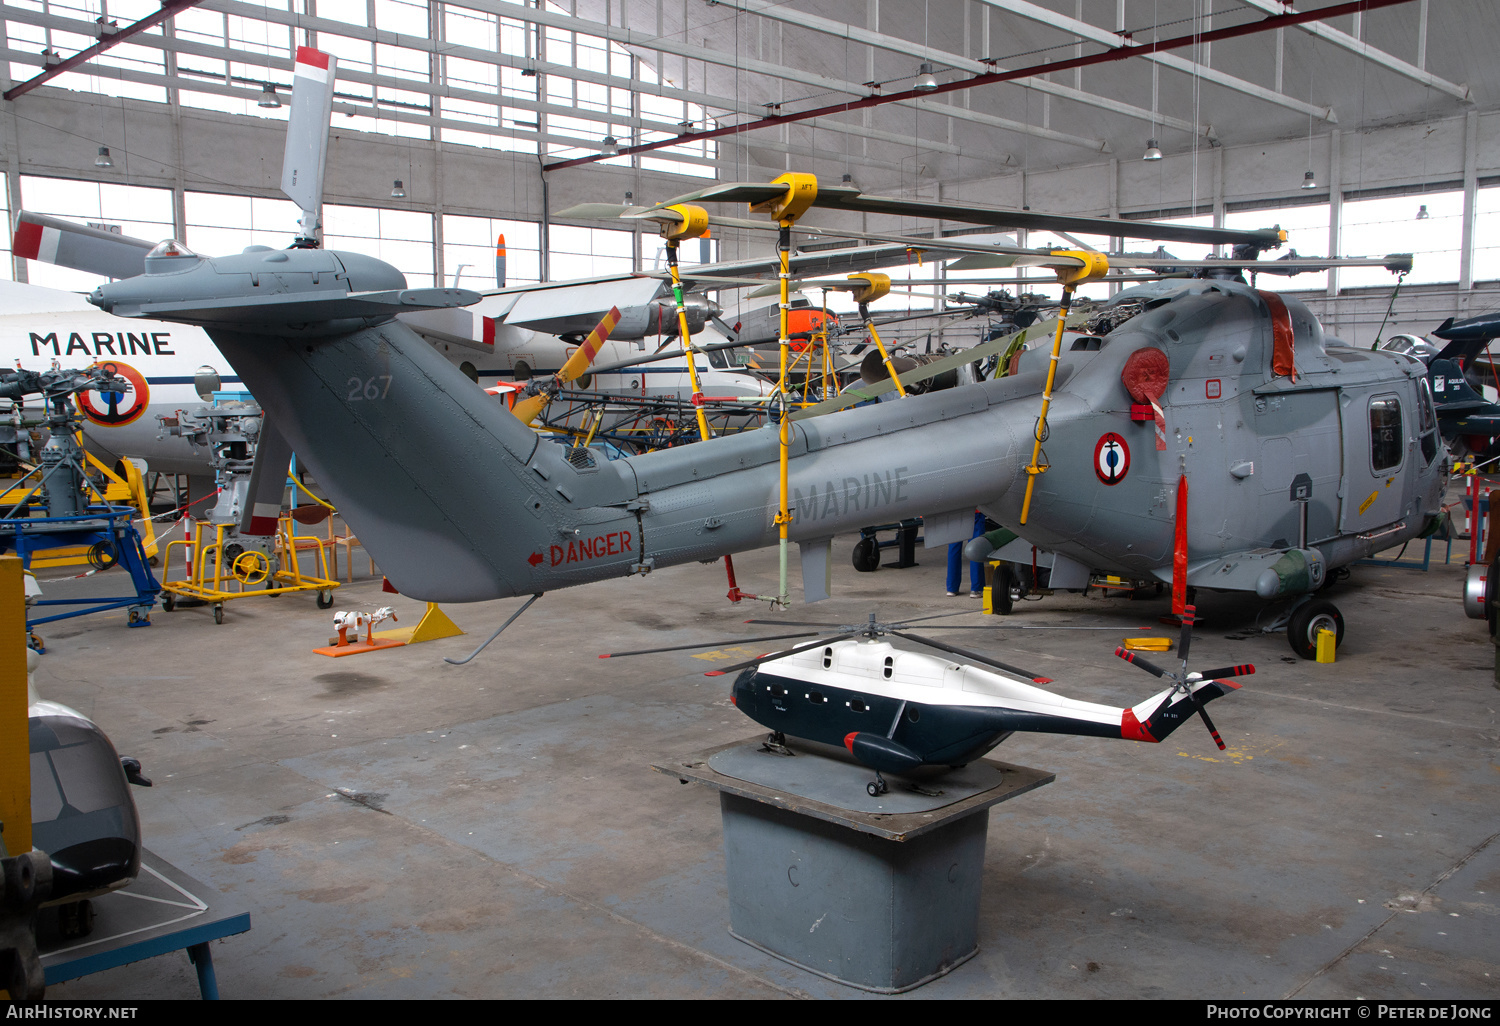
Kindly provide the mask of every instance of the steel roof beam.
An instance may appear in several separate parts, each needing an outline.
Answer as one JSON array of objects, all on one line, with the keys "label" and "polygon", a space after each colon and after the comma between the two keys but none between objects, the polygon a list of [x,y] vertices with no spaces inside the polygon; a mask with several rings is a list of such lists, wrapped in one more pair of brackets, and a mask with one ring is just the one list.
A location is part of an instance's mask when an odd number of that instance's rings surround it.
[{"label": "steel roof beam", "polygon": [[[99,42],[55,64],[47,65],[42,73],[7,90],[3,95],[4,100],[11,101],[52,79],[74,69],[106,51],[140,33],[157,26],[177,13],[198,5],[202,0],[166,0],[158,11],[108,35],[102,35]],[[96,25],[98,31],[103,32],[104,24],[101,16]]]},{"label": "steel roof beam", "polygon": [[[1469,87],[1465,84],[1457,84],[1438,77],[1422,68],[1404,61],[1385,51],[1373,47],[1354,36],[1319,21],[1311,21],[1298,26],[1303,31],[1364,58],[1375,64],[1412,80],[1424,86],[1444,93],[1466,103],[1473,103]],[[1244,4],[1266,13],[1280,13],[1287,8],[1278,0],[1239,0]]]},{"label": "steel roof beam", "polygon": [[[768,116],[759,122],[728,126],[706,131],[688,131],[671,140],[620,149],[622,154],[659,148],[677,143],[733,135],[896,102],[925,98],[993,83],[1009,81],[1044,72],[1059,72],[1092,65],[1155,55],[1178,48],[1259,33],[1310,20],[1397,5],[1411,0],[1348,0],[1313,12],[1296,12],[1147,43],[1110,47],[1098,53],[1059,60],[1015,71],[993,72],[963,80],[939,83],[933,88],[922,90],[912,89],[884,96],[868,96],[860,99],[791,114]],[[602,154],[543,165],[543,171],[578,166],[604,159]]]},{"label": "steel roof beam", "polygon": [[[912,41],[786,8],[763,0],[717,0],[719,5],[872,47],[910,56],[916,44]],[[1208,135],[1212,130],[1209,125],[1196,126],[1189,120],[1164,115],[1127,103],[1037,77],[1016,80],[1014,84],[1065,99],[1143,121],[1149,121],[1187,133]],[[921,48],[924,58],[948,67],[976,74],[1005,69],[991,63],[932,48]]]},{"label": "steel roof beam", "polygon": [[[1227,74],[1172,54],[1149,52],[1140,55],[1161,65],[1264,101],[1282,106],[1329,123],[1337,123],[1337,118],[1331,107],[1319,106],[1294,99],[1276,91]],[[1141,42],[1132,38],[1047,9],[1024,0],[978,0],[992,7],[1075,34],[1086,40],[1117,48],[1139,46]],[[1277,3],[1273,8],[1278,16],[1288,9]]]}]

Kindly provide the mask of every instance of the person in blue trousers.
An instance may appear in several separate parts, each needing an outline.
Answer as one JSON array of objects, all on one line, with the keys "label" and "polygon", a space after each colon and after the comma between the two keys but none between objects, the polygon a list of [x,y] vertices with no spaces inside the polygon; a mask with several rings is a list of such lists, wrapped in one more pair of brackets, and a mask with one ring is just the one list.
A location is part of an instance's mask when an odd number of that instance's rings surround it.
[{"label": "person in blue trousers", "polygon": [[[947,586],[947,595],[953,597],[958,595],[961,577],[962,550],[964,543],[955,542],[950,544],[948,551]],[[970,572],[971,596],[977,598],[983,597],[983,563],[970,561]],[[986,517],[976,509],[974,516],[974,528],[972,537],[978,537],[986,532]]]}]

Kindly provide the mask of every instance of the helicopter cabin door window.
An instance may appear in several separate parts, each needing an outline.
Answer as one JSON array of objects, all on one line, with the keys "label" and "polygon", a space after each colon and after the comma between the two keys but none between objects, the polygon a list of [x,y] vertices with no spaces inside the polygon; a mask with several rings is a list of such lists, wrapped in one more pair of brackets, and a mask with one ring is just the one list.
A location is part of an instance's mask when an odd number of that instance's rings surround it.
[{"label": "helicopter cabin door window", "polygon": [[1394,395],[1382,395],[1371,398],[1369,407],[1372,469],[1377,475],[1397,468],[1401,465],[1403,457],[1403,432],[1401,408],[1399,398]]}]

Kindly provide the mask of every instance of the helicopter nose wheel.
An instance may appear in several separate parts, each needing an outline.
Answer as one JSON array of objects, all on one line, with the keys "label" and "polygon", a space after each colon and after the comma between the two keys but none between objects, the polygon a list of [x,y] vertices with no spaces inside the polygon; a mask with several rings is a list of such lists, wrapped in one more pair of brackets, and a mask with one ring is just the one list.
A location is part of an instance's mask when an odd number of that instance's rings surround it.
[{"label": "helicopter nose wheel", "polygon": [[1341,644],[1344,634],[1344,621],[1341,613],[1333,603],[1326,600],[1314,600],[1305,603],[1292,612],[1287,624],[1287,638],[1294,652],[1303,659],[1316,659],[1317,639],[1320,630],[1329,630],[1335,633],[1335,650]]},{"label": "helicopter nose wheel", "polygon": [[876,780],[872,781],[867,784],[867,793],[872,797],[878,797],[888,792],[890,788],[881,775],[877,771]]}]

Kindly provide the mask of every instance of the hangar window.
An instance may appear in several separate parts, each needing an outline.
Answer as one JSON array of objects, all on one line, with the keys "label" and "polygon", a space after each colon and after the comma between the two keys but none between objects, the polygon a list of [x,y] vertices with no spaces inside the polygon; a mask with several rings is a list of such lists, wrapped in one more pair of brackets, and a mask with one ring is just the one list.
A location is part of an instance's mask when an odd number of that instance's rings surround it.
[{"label": "hangar window", "polygon": [[[1342,208],[1341,252],[1351,255],[1380,255],[1391,251],[1412,252],[1414,259],[1406,284],[1459,281],[1463,212],[1463,190],[1450,190],[1345,201]],[[1391,287],[1396,279],[1388,270],[1377,268],[1344,268],[1338,273],[1341,287]]]},{"label": "hangar window", "polygon": [[[1250,230],[1279,226],[1287,232],[1288,238],[1281,249],[1265,253],[1263,259],[1275,259],[1293,250],[1304,256],[1321,256],[1329,253],[1330,206],[1326,201],[1314,204],[1240,209],[1231,208],[1226,214],[1224,223],[1226,228]],[[1329,272],[1321,271],[1283,278],[1267,275],[1258,276],[1257,288],[1273,291],[1327,290]],[[1342,252],[1356,252],[1345,245]],[[1386,253],[1386,247],[1377,252]]]},{"label": "hangar window", "polygon": [[534,222],[444,214],[442,264],[444,279],[450,287],[487,288],[495,286],[495,248],[497,237],[504,234],[506,249],[506,285],[540,282],[539,245],[539,226]]},{"label": "hangar window", "polygon": [[1477,189],[1472,276],[1474,281],[1500,279],[1500,185]]},{"label": "hangar window", "polygon": [[[11,235],[8,231],[0,241],[0,279],[9,280],[13,279],[13,266],[11,246]],[[9,176],[0,176],[0,216],[4,216],[6,225],[11,223],[9,213],[11,206],[9,199]]]},{"label": "hangar window", "polygon": [[634,247],[633,232],[578,226],[553,225],[550,230],[550,280],[557,281],[631,271],[635,268],[632,253]]},{"label": "hangar window", "polygon": [[1376,474],[1399,467],[1402,462],[1403,442],[1402,416],[1399,398],[1393,394],[1373,397],[1369,405],[1371,437],[1372,468]]},{"label": "hangar window", "polygon": [[289,200],[190,191],[185,193],[186,237],[182,240],[197,253],[214,256],[234,254],[251,245],[263,245],[278,249],[286,248],[297,235],[300,210]]},{"label": "hangar window", "polygon": [[405,275],[409,288],[433,287],[434,280],[433,217],[427,212],[326,204],[323,211],[324,245],[329,249],[342,249],[374,256],[393,265]]}]

